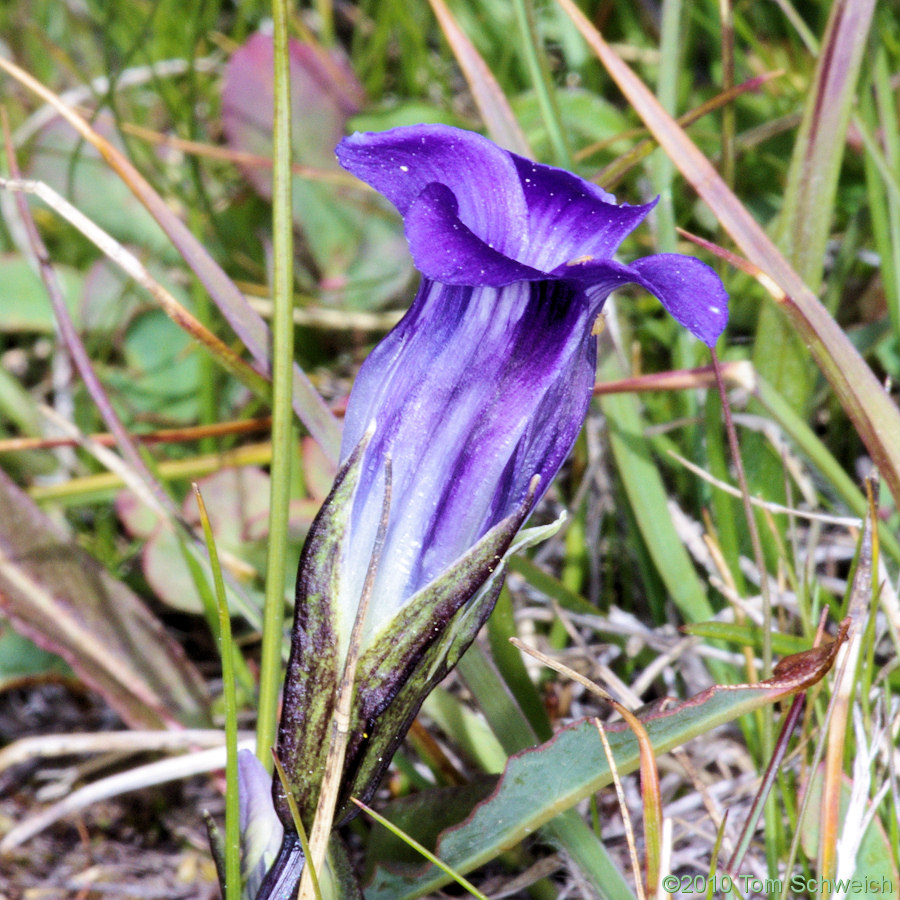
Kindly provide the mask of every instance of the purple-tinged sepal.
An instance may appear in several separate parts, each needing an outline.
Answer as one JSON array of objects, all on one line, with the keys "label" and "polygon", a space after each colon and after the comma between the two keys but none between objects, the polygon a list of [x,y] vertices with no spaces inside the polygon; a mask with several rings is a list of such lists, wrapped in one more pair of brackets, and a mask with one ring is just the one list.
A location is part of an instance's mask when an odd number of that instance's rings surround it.
[{"label": "purple-tinged sepal", "polygon": [[519,531],[530,513],[538,487],[536,477],[520,507],[498,524],[469,551],[439,577],[412,597],[361,657],[357,670],[360,688],[354,716],[336,822],[349,820],[357,810],[350,797],[368,802],[389,763],[428,694],[457,663],[491,613],[504,581],[509,555],[550,537],[561,526],[564,516],[549,525]]},{"label": "purple-tinged sepal", "polygon": [[[296,602],[290,653],[284,685],[282,713],[279,726],[277,751],[304,827],[310,830],[318,801],[321,777],[328,752],[334,706],[343,669],[342,648],[345,655],[350,632],[341,604],[345,600],[346,558],[354,549],[348,546],[351,532],[350,518],[372,432],[370,427],[349,455],[338,473],[331,491],[310,528],[300,560],[296,589]],[[294,832],[293,819],[281,781],[277,776],[271,783],[271,791],[277,813],[286,830]]]}]

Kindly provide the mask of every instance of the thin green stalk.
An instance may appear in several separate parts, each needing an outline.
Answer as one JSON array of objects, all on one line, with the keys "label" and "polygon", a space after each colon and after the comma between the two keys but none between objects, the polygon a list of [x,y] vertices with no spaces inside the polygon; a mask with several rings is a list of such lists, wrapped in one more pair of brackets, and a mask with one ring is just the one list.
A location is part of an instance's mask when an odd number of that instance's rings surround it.
[{"label": "thin green stalk", "polygon": [[550,144],[555,165],[571,169],[573,162],[570,148],[566,140],[556,99],[551,75],[543,52],[532,0],[514,0],[513,4],[517,22],[522,38],[521,44]]},{"label": "thin green stalk", "polygon": [[[900,199],[895,192],[889,192],[885,199],[887,227],[882,226],[875,237],[882,261],[883,284],[895,337],[900,337],[900,239]],[[900,177],[900,137],[895,92],[892,88],[890,68],[885,49],[881,47],[876,57],[873,84],[882,141],[888,170],[895,177],[884,179],[889,186]],[[868,173],[877,163],[866,158],[867,181],[875,181]],[[880,195],[875,202],[882,201]],[[869,196],[876,194],[873,189]]]},{"label": "thin green stalk", "polygon": [[485,894],[481,892],[470,882],[433,854],[424,846],[387,819],[356,798],[352,798],[353,802],[376,821],[409,846],[415,850],[424,858],[453,878],[463,889],[479,900],[488,900]]},{"label": "thin green stalk", "polygon": [[226,745],[225,839],[224,851],[225,869],[224,900],[239,900],[241,895],[238,766],[237,708],[234,658],[235,648],[233,643],[223,578],[215,543],[206,508],[198,486],[194,483],[193,487],[200,512],[200,517],[213,575],[218,616],[218,640],[222,666]]},{"label": "thin green stalk", "polygon": [[307,862],[312,889],[316,900],[323,900],[317,872],[312,862],[312,852],[303,822],[284,769],[276,753],[272,752],[272,758],[276,773],[280,781],[291,815],[294,826],[300,841],[304,856]]},{"label": "thin green stalk", "polygon": [[[677,112],[677,97],[681,55],[682,33],[682,0],[664,0],[662,8],[660,63],[656,94],[661,106],[675,118]],[[657,243],[661,252],[674,252],[676,242],[675,220],[672,188],[675,165],[661,148],[653,154],[651,167],[654,189],[660,199],[654,211],[657,228]]]},{"label": "thin green stalk", "polygon": [[[735,428],[717,354],[713,348],[712,358],[721,400],[726,432],[741,492],[744,511],[754,558],[759,573],[762,602],[762,645],[763,679],[769,678],[772,674],[773,666],[772,635],[773,626],[772,613],[772,602],[760,535],[751,502],[748,484]],[[773,793],[767,793],[764,806],[765,822],[764,834],[770,874],[774,877],[777,871],[778,849],[776,838],[778,830],[778,814]],[[760,738],[762,759],[771,760],[774,752],[773,730],[774,726],[772,707],[767,704],[761,711],[762,724]]]},{"label": "thin green stalk", "polygon": [[273,201],[273,315],[272,319],[273,351],[272,455],[268,550],[260,675],[260,691],[257,727],[257,756],[271,772],[271,749],[275,743],[279,687],[281,682],[285,575],[287,563],[287,532],[293,451],[292,383],[293,375],[293,238],[291,210],[291,143],[290,88],[288,64],[288,26],[289,6],[286,0],[273,0],[274,42]]},{"label": "thin green stalk", "polygon": [[[729,0],[719,0],[722,37],[721,42],[722,72],[722,91],[727,92],[733,89],[735,82],[735,61],[734,46],[735,40],[733,3]],[[722,172],[723,178],[728,186],[733,188],[735,172],[736,118],[734,105],[730,103],[723,107],[721,124],[722,164]]]}]

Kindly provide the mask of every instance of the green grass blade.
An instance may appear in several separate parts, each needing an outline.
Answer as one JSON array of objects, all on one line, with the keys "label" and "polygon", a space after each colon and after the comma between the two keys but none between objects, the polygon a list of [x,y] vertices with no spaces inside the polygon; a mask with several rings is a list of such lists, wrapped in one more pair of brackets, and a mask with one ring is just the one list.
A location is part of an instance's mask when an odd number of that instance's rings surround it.
[{"label": "green grass blade", "polygon": [[[794,148],[778,226],[778,242],[787,259],[812,292],[818,292],[822,280],[826,245],[831,233],[832,217],[850,113],[855,101],[856,85],[874,7],[874,0],[837,0],[832,7],[814,79],[809,92],[800,129]],[[774,306],[767,304],[761,307],[757,332],[766,335],[766,340],[757,342],[753,359],[758,369],[800,412],[806,409],[812,389],[814,373],[802,337]]]},{"label": "green grass blade", "polygon": [[882,178],[876,162],[871,153],[866,154],[866,177],[875,242],[881,258],[882,278],[895,338],[900,340],[900,197],[889,187],[900,178],[900,125],[887,54],[882,46],[876,55],[873,82],[877,111],[869,120],[871,133],[881,133],[888,170],[895,178]]},{"label": "green grass blade", "polygon": [[393,834],[414,849],[426,859],[457,882],[461,887],[479,900],[488,900],[485,894],[481,892],[470,882],[452,868],[447,865],[416,840],[362,802],[353,798],[355,804]]},{"label": "green grass blade", "polygon": [[496,142],[510,150],[523,155],[532,156],[527,140],[500,86],[483,59],[451,13],[444,0],[428,0],[468,82],[475,101],[490,135]]},{"label": "green grass blade", "polygon": [[520,47],[525,59],[552,150],[554,164],[566,168],[572,168],[572,156],[563,129],[555,93],[549,69],[543,53],[539,31],[537,25],[533,0],[514,0],[513,5],[521,39]]},{"label": "green grass blade", "polygon": [[[682,0],[663,0],[662,11],[660,61],[656,92],[660,103],[673,117],[677,115],[677,99],[683,39],[681,23],[682,19]],[[667,155],[659,148],[651,157],[650,166],[654,190],[660,198],[654,211],[658,244],[660,252],[674,252],[676,243],[675,220],[673,197],[673,182],[675,167]]]},{"label": "green grass blade", "polygon": [[241,894],[238,765],[237,708],[234,660],[235,647],[232,641],[231,626],[222,574],[215,543],[206,508],[199,489],[195,483],[194,488],[213,575],[218,615],[218,640],[222,667],[225,716],[226,750],[225,835],[225,900],[240,900]]},{"label": "green grass blade", "polygon": [[292,399],[293,375],[293,229],[291,203],[291,154],[290,83],[288,49],[288,26],[289,8],[285,0],[273,0],[274,35],[273,216],[273,368],[272,453],[268,548],[260,671],[260,690],[257,726],[257,756],[270,772],[272,767],[271,750],[275,745],[279,691],[282,679],[282,650],[285,606],[284,597],[292,458],[294,454]]}]

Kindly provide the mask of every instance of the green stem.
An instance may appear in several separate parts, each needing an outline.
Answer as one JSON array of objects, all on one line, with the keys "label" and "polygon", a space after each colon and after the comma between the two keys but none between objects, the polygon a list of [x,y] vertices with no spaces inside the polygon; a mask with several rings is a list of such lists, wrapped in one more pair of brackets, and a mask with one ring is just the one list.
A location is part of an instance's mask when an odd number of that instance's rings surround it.
[{"label": "green stem", "polygon": [[[681,32],[682,0],[663,0],[662,13],[660,55],[660,64],[656,95],[662,107],[675,118],[676,114],[678,83],[681,54]],[[676,243],[675,220],[672,189],[675,166],[662,149],[658,149],[653,155],[651,167],[654,189],[659,195],[659,202],[655,209],[657,228],[657,242],[661,252],[674,252]]]},{"label": "green stem", "polygon": [[225,881],[224,888],[225,900],[239,900],[241,893],[238,770],[238,742],[235,655],[235,648],[232,640],[230,620],[222,574],[210,521],[198,486],[194,484],[194,490],[200,513],[201,522],[213,575],[218,622],[218,639],[222,666],[226,745],[225,840]]},{"label": "green stem", "polygon": [[275,743],[278,697],[282,674],[282,655],[287,535],[293,446],[292,382],[293,368],[293,239],[291,209],[291,146],[290,87],[288,65],[288,3],[284,0],[273,0],[274,44],[273,199],[273,353],[272,454],[268,550],[260,675],[260,691],[257,730],[257,756],[270,771],[272,767],[271,750]]}]

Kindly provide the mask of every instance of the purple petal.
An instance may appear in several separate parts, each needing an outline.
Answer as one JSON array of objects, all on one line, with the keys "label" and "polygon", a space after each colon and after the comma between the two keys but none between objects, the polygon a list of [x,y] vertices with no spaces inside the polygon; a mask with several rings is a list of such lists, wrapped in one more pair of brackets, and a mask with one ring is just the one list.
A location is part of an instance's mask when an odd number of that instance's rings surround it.
[{"label": "purple petal", "polygon": [[346,169],[387,197],[404,217],[415,199],[431,183],[445,184],[455,193],[459,204],[459,217],[466,226],[494,250],[517,259],[526,237],[526,208],[521,186],[510,154],[480,135],[442,125],[418,125],[377,133],[357,133],[342,140],[336,150],[339,162]]},{"label": "purple petal", "polygon": [[511,154],[520,177],[528,211],[528,248],[526,254],[517,258],[529,265],[546,272],[577,258],[588,256],[598,259],[611,258],[624,238],[645,218],[657,201],[641,206],[617,205],[614,197],[600,188],[566,171],[541,164]]},{"label": "purple petal", "polygon": [[728,296],[717,274],[706,264],[695,258],[678,254],[660,254],[636,260],[629,267],[641,277],[634,279],[658,298],[669,314],[707,345],[712,347],[726,326],[728,317]]},{"label": "purple petal", "polygon": [[590,300],[593,309],[598,313],[604,299],[611,291],[627,283],[638,284],[657,297],[670,315],[708,346],[713,346],[727,323],[728,313],[728,296],[716,273],[706,264],[695,258],[678,254],[660,254],[639,259],[628,265],[609,260],[600,260],[560,266],[551,274],[580,286]]},{"label": "purple petal", "polygon": [[408,315],[368,357],[357,378],[345,419],[344,453],[358,441],[370,421],[377,420],[376,433],[366,454],[368,469],[362,476],[353,513],[352,556],[362,560],[356,580],[360,588],[382,503],[384,455],[391,453],[393,470],[392,508],[400,511],[390,524],[382,557],[391,564],[380,569],[374,593],[386,616],[392,614],[414,592],[431,581],[521,503],[533,475],[541,475],[541,491],[546,489],[574,442],[586,412],[593,384],[596,348],[590,335],[590,308],[581,292],[562,282],[519,282],[502,288],[449,286],[425,280]]},{"label": "purple petal", "polygon": [[428,278],[448,284],[462,284],[486,286],[501,286],[515,281],[540,279],[545,277],[542,273],[507,257],[492,248],[472,232],[459,218],[457,196],[445,185],[434,183],[428,185],[410,205],[404,220],[406,233],[416,268]]}]

